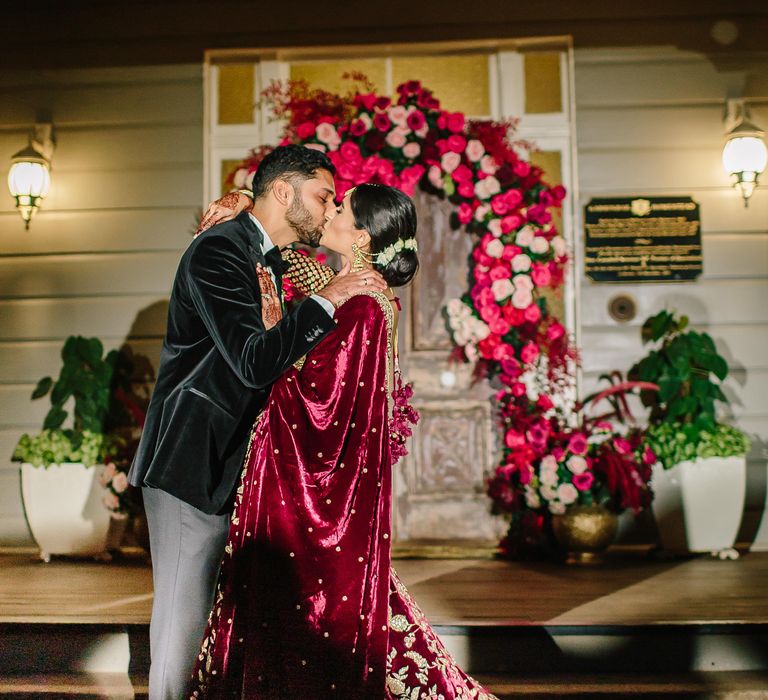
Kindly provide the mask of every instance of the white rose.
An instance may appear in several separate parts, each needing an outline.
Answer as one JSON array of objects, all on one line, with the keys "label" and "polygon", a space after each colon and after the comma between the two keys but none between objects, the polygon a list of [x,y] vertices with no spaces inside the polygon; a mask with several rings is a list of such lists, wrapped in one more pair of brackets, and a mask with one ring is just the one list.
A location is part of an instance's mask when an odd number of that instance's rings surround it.
[{"label": "white rose", "polygon": [[570,483],[560,484],[557,490],[558,497],[563,504],[568,505],[574,503],[578,497],[578,492],[574,485]]},{"label": "white rose", "polygon": [[443,154],[441,161],[441,165],[444,171],[448,173],[452,173],[459,165],[461,160],[460,154],[450,151]]},{"label": "white rose", "polygon": [[541,470],[546,471],[558,470],[558,463],[556,459],[553,455],[546,455],[541,459],[540,466]]},{"label": "white rose", "polygon": [[485,149],[482,143],[476,139],[472,139],[467,142],[465,150],[466,155],[471,162],[478,162],[485,154]]},{"label": "white rose", "polygon": [[471,321],[472,325],[472,335],[476,338],[478,342],[484,339],[490,335],[490,328],[485,322],[478,318],[472,317]]},{"label": "white rose", "polygon": [[521,253],[514,256],[512,260],[512,267],[515,272],[525,272],[531,268],[531,260],[529,256],[523,253]]},{"label": "white rose", "polygon": [[504,244],[497,238],[488,243],[486,247],[486,254],[491,257],[499,259],[502,257],[504,249]]},{"label": "white rose", "polygon": [[494,176],[489,176],[480,181],[486,184],[485,185],[486,191],[491,195],[498,194],[501,190],[501,186],[498,180]]},{"label": "white rose", "polygon": [[128,486],[128,482],[126,474],[123,472],[118,472],[112,480],[111,485],[114,490],[119,493],[124,492]]},{"label": "white rose", "polygon": [[525,492],[525,497],[526,505],[530,508],[535,509],[541,507],[541,500],[538,494],[534,490],[527,486],[526,485]]},{"label": "white rose", "polygon": [[502,236],[503,232],[502,233],[501,223],[500,219],[494,217],[488,224],[488,230],[494,237],[498,238]]},{"label": "white rose", "polygon": [[316,128],[316,135],[319,140],[329,145],[340,142],[339,135],[335,127],[331,123],[323,122],[325,123],[318,124]]},{"label": "white rose", "polygon": [[559,515],[564,514],[566,509],[562,502],[554,501],[549,503],[549,509],[551,513],[555,515]]},{"label": "white rose", "polygon": [[481,158],[480,162],[480,166],[482,171],[491,175],[495,174],[498,168],[497,164],[493,157],[489,155],[486,155]]},{"label": "white rose", "polygon": [[501,301],[511,296],[515,290],[511,280],[507,278],[503,278],[494,281],[491,286],[492,291],[496,300]]},{"label": "white rose", "polygon": [[476,221],[481,222],[483,221],[486,215],[490,212],[491,208],[489,204],[485,204],[479,206],[475,211],[474,217]]},{"label": "white rose", "polygon": [[540,236],[536,236],[531,243],[530,246],[531,251],[537,254],[542,254],[547,252],[549,248],[549,244],[546,238]]},{"label": "white rose", "polygon": [[513,276],[513,282],[516,288],[522,290],[532,291],[534,286],[532,280],[530,276],[523,273],[521,273]]},{"label": "white rose", "polygon": [[525,289],[517,289],[512,297],[512,304],[515,308],[524,309],[531,305],[533,300],[531,292]]},{"label": "white rose", "polygon": [[558,475],[556,470],[544,470],[539,477],[542,484],[548,486],[553,487],[557,485],[559,481]]},{"label": "white rose", "polygon": [[565,255],[567,251],[566,241],[560,236],[556,236],[552,239],[551,244],[555,252],[556,257],[561,257]]},{"label": "white rose", "polygon": [[470,344],[464,345],[464,351],[467,358],[469,362],[476,362],[479,356],[477,349],[474,345]]},{"label": "white rose", "polygon": [[388,115],[391,121],[396,125],[402,125],[406,124],[408,113],[405,107],[401,105],[396,105],[388,109]]},{"label": "white rose", "polygon": [[573,456],[567,460],[566,464],[569,470],[573,473],[578,475],[583,473],[587,470],[588,466],[586,461],[583,457],[579,456]]},{"label": "white rose", "polygon": [[487,190],[486,180],[481,180],[476,183],[474,188],[475,194],[478,199],[483,200],[488,199],[490,195]]},{"label": "white rose", "polygon": [[515,237],[515,242],[518,246],[523,247],[528,247],[534,239],[534,233],[530,226],[526,225],[518,231]]},{"label": "white rose", "polygon": [[540,488],[540,492],[543,498],[549,501],[553,500],[557,497],[557,493],[553,486],[545,485]]}]

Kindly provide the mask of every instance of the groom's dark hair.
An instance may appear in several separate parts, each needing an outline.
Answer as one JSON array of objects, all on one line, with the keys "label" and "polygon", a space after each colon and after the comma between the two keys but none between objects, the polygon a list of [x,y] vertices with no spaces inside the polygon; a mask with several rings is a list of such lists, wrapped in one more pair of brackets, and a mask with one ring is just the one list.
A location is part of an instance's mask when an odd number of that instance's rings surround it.
[{"label": "groom's dark hair", "polygon": [[290,181],[296,188],[303,181],[310,179],[315,175],[317,170],[324,169],[335,175],[335,167],[326,154],[317,150],[297,145],[278,146],[264,157],[254,175],[252,188],[254,199],[258,199],[268,192],[273,182],[278,179],[284,179]]}]

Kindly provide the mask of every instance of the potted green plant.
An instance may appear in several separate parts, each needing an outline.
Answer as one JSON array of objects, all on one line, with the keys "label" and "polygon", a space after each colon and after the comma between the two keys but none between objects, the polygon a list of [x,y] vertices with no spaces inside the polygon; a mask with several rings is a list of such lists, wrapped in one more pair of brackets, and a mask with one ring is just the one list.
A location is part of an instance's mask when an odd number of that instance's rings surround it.
[{"label": "potted green plant", "polygon": [[[14,451],[13,460],[21,462],[21,483],[25,512],[31,532],[41,551],[41,557],[48,562],[51,554],[105,555],[120,530],[124,530],[124,523],[113,522],[112,514],[120,510],[115,502],[114,479],[117,475],[113,464],[106,465],[121,446],[112,429],[115,406],[114,393],[116,380],[127,375],[120,351],[113,350],[104,355],[103,345],[98,339],[73,336],[66,340],[61,353],[63,363],[57,381],[48,376],[40,380],[31,396],[34,401],[49,395],[51,405],[39,433],[22,435]],[[116,485],[124,491],[122,479],[118,477]]]},{"label": "potted green plant", "polygon": [[729,403],[721,387],[728,374],[728,366],[709,334],[688,329],[688,318],[665,310],[647,319],[642,327],[642,340],[655,346],[628,371],[630,379],[655,383],[659,388],[658,392],[641,392],[641,400],[650,409],[645,441],[658,459],[652,482],[655,495],[653,508],[663,546],[669,551],[688,552],[710,551],[731,555],[743,511],[746,483],[746,455],[750,447],[749,438],[741,431],[718,420],[717,405]]}]

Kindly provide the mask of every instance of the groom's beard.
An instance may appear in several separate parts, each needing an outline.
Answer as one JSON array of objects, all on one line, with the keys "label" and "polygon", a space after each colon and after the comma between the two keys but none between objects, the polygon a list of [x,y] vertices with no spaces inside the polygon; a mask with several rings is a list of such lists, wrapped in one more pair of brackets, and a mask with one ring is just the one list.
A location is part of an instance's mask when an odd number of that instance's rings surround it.
[{"label": "groom's beard", "polygon": [[286,219],[291,228],[295,231],[300,242],[315,248],[319,247],[320,243],[320,239],[323,233],[324,220],[319,223],[314,221],[311,214],[303,204],[298,193],[297,193],[286,213]]}]

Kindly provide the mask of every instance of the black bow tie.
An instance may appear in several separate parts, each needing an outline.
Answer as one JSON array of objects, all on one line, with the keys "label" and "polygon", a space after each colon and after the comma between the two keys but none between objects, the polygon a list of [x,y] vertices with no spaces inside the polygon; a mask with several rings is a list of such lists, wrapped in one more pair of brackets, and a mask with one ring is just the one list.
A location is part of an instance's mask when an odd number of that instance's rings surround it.
[{"label": "black bow tie", "polygon": [[280,277],[287,268],[288,266],[283,260],[279,248],[274,246],[264,254],[265,260],[268,267],[272,270],[276,277]]}]

